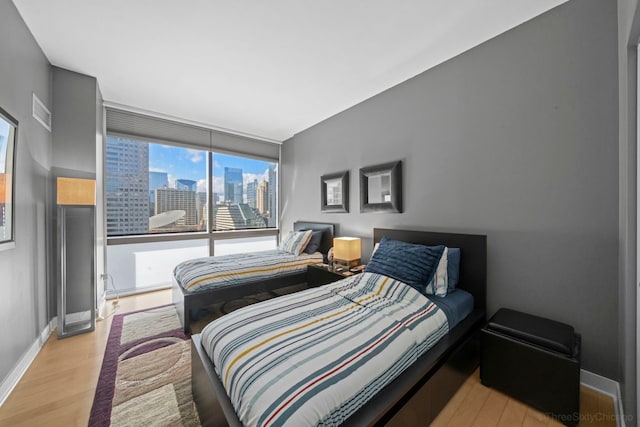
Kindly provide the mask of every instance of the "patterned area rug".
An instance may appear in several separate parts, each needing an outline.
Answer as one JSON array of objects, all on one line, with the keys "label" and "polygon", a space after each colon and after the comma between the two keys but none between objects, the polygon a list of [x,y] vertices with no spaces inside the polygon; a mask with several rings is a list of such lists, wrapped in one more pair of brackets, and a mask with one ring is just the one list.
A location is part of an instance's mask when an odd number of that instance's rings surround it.
[{"label": "patterned area rug", "polygon": [[184,334],[174,307],[171,305],[138,312],[116,315],[113,320],[89,422],[89,426],[136,426],[169,425],[200,426],[191,393],[190,344],[189,337]]},{"label": "patterned area rug", "polygon": [[[122,314],[114,316],[89,421],[90,427],[127,426],[200,426],[191,391],[190,339],[182,330],[173,304],[137,312]],[[191,324],[193,333],[197,333],[211,321],[238,308],[271,298],[304,289],[303,285],[285,288],[274,292],[259,294],[212,306],[201,313],[201,319]]]}]

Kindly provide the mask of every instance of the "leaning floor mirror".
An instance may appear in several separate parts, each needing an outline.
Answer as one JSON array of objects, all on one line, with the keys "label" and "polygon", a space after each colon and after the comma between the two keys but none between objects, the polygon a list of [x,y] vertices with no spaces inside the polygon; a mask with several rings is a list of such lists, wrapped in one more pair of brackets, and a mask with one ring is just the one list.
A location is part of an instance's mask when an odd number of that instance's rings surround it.
[{"label": "leaning floor mirror", "polygon": [[56,183],[58,255],[58,337],[62,338],[94,330],[96,317],[95,308],[96,263],[95,250],[95,220],[96,186],[95,180],[63,177],[58,177]]}]

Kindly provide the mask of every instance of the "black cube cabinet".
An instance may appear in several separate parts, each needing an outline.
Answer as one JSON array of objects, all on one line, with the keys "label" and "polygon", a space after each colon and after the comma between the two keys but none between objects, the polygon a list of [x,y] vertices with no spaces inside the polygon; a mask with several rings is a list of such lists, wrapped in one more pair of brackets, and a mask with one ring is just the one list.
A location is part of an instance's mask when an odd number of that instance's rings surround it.
[{"label": "black cube cabinet", "polygon": [[507,394],[532,406],[568,426],[577,426],[579,419],[580,366],[580,350],[581,338],[570,325],[508,309],[501,308],[489,321],[481,333],[481,352],[480,375],[482,384],[502,391]]}]

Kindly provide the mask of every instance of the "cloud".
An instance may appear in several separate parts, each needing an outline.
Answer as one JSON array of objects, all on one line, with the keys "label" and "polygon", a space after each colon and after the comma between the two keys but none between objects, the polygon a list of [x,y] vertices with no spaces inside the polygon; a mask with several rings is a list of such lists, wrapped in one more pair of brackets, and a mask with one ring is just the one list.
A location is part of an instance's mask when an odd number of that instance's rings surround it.
[{"label": "cloud", "polygon": [[[246,185],[256,179],[259,183],[264,180],[268,180],[268,169],[263,173],[259,174],[247,173],[243,173],[243,192],[246,200]],[[217,193],[220,200],[224,199],[224,176],[214,176],[212,184],[214,193]],[[207,192],[207,179],[201,179],[197,181],[197,192]],[[176,177],[168,174],[169,187],[173,187],[175,183]]]},{"label": "cloud", "polygon": [[191,149],[187,149],[187,155],[192,162],[194,163],[198,163],[204,160],[204,152],[202,151]]},{"label": "cloud", "polygon": [[224,194],[224,181],[223,177],[214,177],[213,182],[213,192],[217,193],[221,198]]},{"label": "cloud", "polygon": [[247,184],[254,181],[254,179],[258,181],[259,184],[262,180],[268,181],[268,170],[265,171],[265,172],[261,174],[243,173],[243,185],[245,189]]}]

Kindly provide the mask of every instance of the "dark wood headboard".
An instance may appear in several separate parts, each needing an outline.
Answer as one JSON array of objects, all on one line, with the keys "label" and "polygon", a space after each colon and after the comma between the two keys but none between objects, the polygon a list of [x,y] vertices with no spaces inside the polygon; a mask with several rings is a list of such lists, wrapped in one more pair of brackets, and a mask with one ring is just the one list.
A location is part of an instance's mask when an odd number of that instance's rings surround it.
[{"label": "dark wood headboard", "polygon": [[374,244],[379,242],[383,236],[397,240],[431,246],[442,245],[461,249],[460,278],[457,288],[463,289],[471,293],[474,297],[474,308],[481,308],[486,310],[486,276],[487,254],[487,240],[485,235],[461,234],[408,230],[382,229],[374,228]]},{"label": "dark wood headboard", "polygon": [[335,232],[335,228],[334,224],[328,223],[307,222],[303,221],[298,221],[293,223],[294,231],[307,230],[323,231],[322,238],[322,242],[320,246],[319,251],[326,256],[329,250],[333,245],[333,240]]}]

